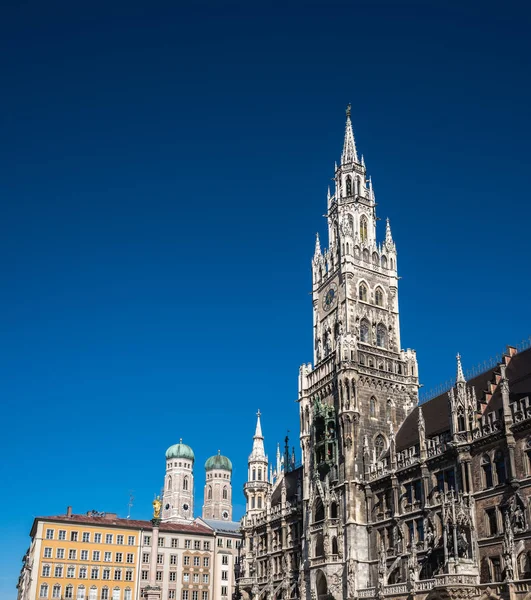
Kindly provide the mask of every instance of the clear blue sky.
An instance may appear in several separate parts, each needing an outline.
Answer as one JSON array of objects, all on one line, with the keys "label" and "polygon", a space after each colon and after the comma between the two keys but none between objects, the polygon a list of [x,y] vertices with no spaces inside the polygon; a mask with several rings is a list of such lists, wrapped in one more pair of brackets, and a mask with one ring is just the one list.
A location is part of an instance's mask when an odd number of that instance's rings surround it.
[{"label": "clear blue sky", "polygon": [[351,101],[356,140],[374,182],[380,218],[390,217],[399,255],[402,343],[417,350],[422,383],[429,387],[454,374],[456,351],[460,351],[467,368],[530,335],[530,59],[530,14],[526,3],[355,1],[340,3],[200,2],[4,3],[0,15],[0,175],[1,211],[0,381],[3,410],[0,512],[2,519],[0,600],[12,599],[33,516],[94,509],[126,514],[129,490],[134,490],[133,517],[149,519],[153,495],[163,484],[165,449],[182,437],[196,452],[196,514],[201,512],[204,460],[219,449],[234,461],[235,517],[243,513],[242,485],[258,407],[261,411],[269,455],[290,428],[296,444],[298,364],[311,360],[310,262],[316,230],[325,235],[325,196],[342,144],[345,105]]}]

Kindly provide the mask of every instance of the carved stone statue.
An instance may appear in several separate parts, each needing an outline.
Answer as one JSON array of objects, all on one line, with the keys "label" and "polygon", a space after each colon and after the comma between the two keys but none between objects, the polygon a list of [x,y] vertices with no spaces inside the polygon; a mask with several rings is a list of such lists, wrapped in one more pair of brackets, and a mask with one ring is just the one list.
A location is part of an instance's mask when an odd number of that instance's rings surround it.
[{"label": "carved stone statue", "polygon": [[154,500],[152,504],[153,506],[153,517],[154,519],[158,519],[160,518],[162,503],[159,496],[157,496]]},{"label": "carved stone statue", "polygon": [[349,599],[354,598],[356,590],[356,568],[354,559],[349,558],[347,562],[347,595]]}]

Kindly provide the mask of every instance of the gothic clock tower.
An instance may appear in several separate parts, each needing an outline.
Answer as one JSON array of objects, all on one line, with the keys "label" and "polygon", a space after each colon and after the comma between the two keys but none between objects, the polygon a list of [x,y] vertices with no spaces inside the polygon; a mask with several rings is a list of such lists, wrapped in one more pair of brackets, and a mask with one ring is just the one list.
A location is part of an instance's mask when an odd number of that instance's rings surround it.
[{"label": "gothic clock tower", "polygon": [[365,482],[370,463],[383,457],[394,440],[394,432],[418,399],[417,361],[414,350],[401,350],[398,299],[397,253],[388,219],[384,241],[378,243],[376,228],[376,204],[372,181],[367,176],[363,156],[358,157],[348,106],[341,164],[335,168],[335,190],[327,195],[328,248],[322,251],[318,236],[312,261],[314,364],[301,365],[299,379],[299,399],[301,423],[301,442],[304,466],[305,546],[305,578],[319,596],[319,583],[323,574],[329,582],[335,581],[347,598],[355,595],[355,590],[368,585],[368,550]]}]

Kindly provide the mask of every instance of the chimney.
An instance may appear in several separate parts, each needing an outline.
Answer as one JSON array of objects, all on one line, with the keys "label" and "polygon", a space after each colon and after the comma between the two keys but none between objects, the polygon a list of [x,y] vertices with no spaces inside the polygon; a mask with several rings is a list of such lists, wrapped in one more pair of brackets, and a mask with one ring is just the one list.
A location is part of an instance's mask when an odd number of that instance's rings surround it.
[{"label": "chimney", "polygon": [[71,506],[67,506],[67,510],[66,515],[67,517],[71,517],[72,515],[72,508]]}]

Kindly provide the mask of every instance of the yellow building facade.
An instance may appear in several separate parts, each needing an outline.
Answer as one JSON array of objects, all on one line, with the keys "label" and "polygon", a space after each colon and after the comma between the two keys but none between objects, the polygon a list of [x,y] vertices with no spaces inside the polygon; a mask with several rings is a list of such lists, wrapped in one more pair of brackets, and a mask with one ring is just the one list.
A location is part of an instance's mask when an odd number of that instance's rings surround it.
[{"label": "yellow building facade", "polygon": [[32,542],[27,558],[31,563],[29,570],[31,574],[23,584],[28,599],[85,600],[134,600],[136,596],[136,587],[138,580],[140,532],[135,522],[116,518],[116,515],[93,513],[89,515],[69,515],[36,519],[31,532]]}]

